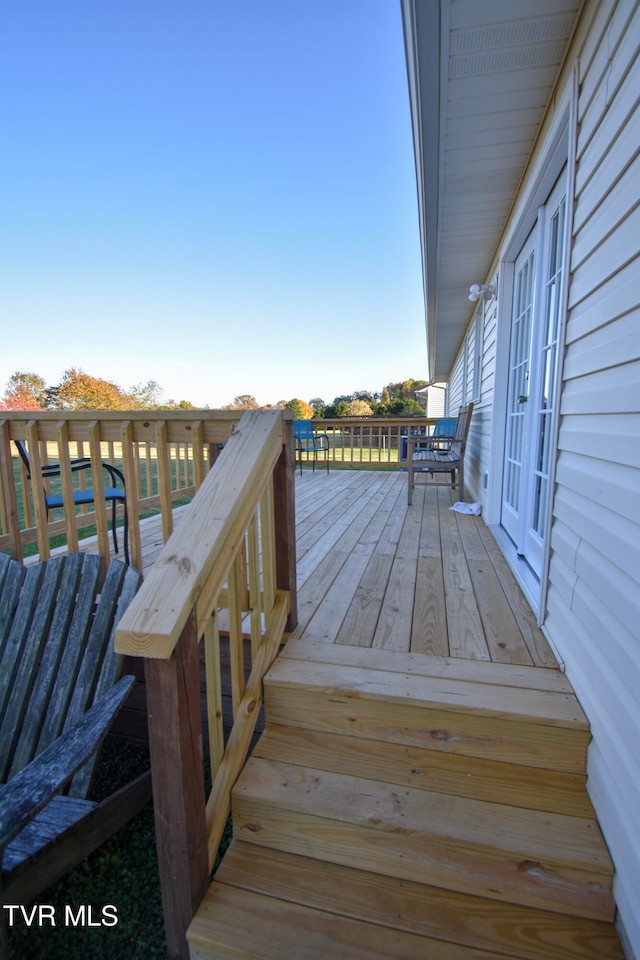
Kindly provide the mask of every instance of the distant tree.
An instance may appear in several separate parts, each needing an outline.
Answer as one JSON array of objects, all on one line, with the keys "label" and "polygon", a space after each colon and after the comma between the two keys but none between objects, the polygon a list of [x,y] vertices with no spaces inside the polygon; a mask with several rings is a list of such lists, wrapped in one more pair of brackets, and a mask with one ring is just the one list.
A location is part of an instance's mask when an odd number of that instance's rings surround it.
[{"label": "distant tree", "polygon": [[46,407],[47,399],[47,386],[45,380],[36,373],[17,372],[12,375],[7,383],[4,396],[4,409],[40,409]]},{"label": "distant tree", "polygon": [[285,403],[285,408],[293,411],[296,419],[302,420],[303,419],[312,419],[314,414],[313,408],[304,401],[297,398],[293,398]]},{"label": "distant tree", "polygon": [[411,401],[417,402],[416,391],[427,386],[428,382],[425,380],[419,380],[410,379],[396,383],[391,383],[385,388],[388,392],[392,401],[398,400]]},{"label": "distant tree", "polygon": [[345,415],[349,417],[357,417],[372,416],[374,412],[369,403],[362,399],[356,399],[347,404],[347,411]]},{"label": "distant tree", "polygon": [[348,416],[348,407],[351,400],[345,400],[341,398],[336,398],[332,403],[325,407],[324,414],[325,419],[334,419]]},{"label": "distant tree", "polygon": [[[160,398],[163,390],[155,380],[150,380],[145,384],[138,384],[131,387],[123,399],[131,403],[131,409],[152,409],[160,406]],[[172,401],[171,405],[176,406]]]},{"label": "distant tree", "polygon": [[116,384],[102,379],[93,377],[78,368],[71,368],[64,373],[61,383],[50,391],[50,405],[60,409],[69,410],[100,410],[109,409],[114,410],[126,408],[126,396]]},{"label": "distant tree", "polygon": [[363,401],[371,405],[378,401],[380,397],[380,394],[375,394],[365,390],[358,390],[353,393],[352,397],[354,401],[358,400]]},{"label": "distant tree", "polygon": [[233,402],[226,407],[226,409],[259,409],[259,405],[256,399],[252,395],[244,394],[235,397]]}]

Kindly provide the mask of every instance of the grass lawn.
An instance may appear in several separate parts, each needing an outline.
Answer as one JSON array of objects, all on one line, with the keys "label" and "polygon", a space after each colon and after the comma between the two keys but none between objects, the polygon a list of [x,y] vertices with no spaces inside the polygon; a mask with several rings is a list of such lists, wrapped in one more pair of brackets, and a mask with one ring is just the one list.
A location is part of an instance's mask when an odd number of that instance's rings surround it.
[{"label": "grass lawn", "polygon": [[[156,857],[153,809],[150,803],[133,820],[57,884],[39,896],[36,903],[54,906],[57,924],[27,927],[20,916],[9,932],[9,960],[111,960],[166,960],[163,919]],[[99,799],[148,768],[147,748],[107,740],[103,749],[93,790],[93,799]],[[77,915],[79,907],[91,905],[94,921],[102,919],[102,907],[113,906],[117,911],[118,924],[110,926],[64,926],[66,905]],[[229,824],[222,847],[228,844],[230,837]],[[114,916],[110,910],[104,917]]]}]

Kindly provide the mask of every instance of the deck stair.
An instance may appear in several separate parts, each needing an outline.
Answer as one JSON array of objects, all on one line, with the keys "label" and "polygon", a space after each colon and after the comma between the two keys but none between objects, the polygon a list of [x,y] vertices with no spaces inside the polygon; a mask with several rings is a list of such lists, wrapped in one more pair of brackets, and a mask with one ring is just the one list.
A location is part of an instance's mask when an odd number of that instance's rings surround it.
[{"label": "deck stair", "polygon": [[258,958],[262,960],[380,960],[524,958],[528,960],[599,960],[623,957],[613,922],[612,865],[585,788],[585,764],[589,727],[565,676],[557,670],[408,654],[292,640],[265,679],[266,729],[236,785],[232,801],[234,839],[188,931],[192,958]]}]

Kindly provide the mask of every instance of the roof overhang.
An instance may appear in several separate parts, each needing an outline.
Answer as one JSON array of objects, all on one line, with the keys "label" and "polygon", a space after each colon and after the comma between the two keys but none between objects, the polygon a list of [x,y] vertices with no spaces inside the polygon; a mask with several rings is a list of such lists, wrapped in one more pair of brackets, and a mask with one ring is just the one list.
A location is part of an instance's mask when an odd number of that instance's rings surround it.
[{"label": "roof overhang", "polygon": [[401,0],[416,170],[427,333],[429,380],[447,380],[475,306],[469,302],[469,285],[485,281],[541,124],[581,8],[580,0],[428,0]]}]

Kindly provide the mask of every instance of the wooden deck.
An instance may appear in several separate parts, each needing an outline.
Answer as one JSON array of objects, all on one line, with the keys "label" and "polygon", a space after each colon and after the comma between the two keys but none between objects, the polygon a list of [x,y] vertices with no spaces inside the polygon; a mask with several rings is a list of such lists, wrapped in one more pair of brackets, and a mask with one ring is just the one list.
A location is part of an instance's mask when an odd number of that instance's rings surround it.
[{"label": "wooden deck", "polygon": [[[323,468],[296,474],[296,512],[298,588],[298,626],[290,636],[333,643],[459,658],[557,668],[557,661],[494,539],[481,518],[452,512],[456,492],[440,480],[416,485],[412,506],[406,504],[406,474],[399,471],[334,470],[327,474]],[[161,516],[141,521],[143,573],[155,563],[163,547]],[[98,544],[95,538],[79,542],[81,551],[95,552]],[[176,530],[188,506],[173,510],[173,523]]]},{"label": "wooden deck", "polygon": [[[349,645],[477,660],[557,668],[557,661],[483,519],[455,513],[450,508],[455,499],[449,486],[434,481],[416,486],[412,507],[406,504],[406,474],[400,472],[320,469],[296,474],[296,508],[299,623],[292,637]],[[142,522],[144,570],[153,565],[163,545],[159,517]],[[178,525],[186,507],[174,510],[174,526]]]},{"label": "wooden deck", "polygon": [[589,725],[483,520],[451,511],[452,490],[434,482],[417,488],[412,507],[406,507],[406,475],[393,472],[319,471],[296,478],[299,623],[265,680],[265,730],[233,790],[234,839],[187,933],[191,958],[250,957],[271,960],[289,955],[312,960],[328,957],[355,960],[411,958],[563,960],[622,956],[613,924],[612,867],[584,786]]},{"label": "wooden deck", "polygon": [[[623,957],[614,926],[613,868],[585,788],[589,724],[483,519],[452,512],[452,490],[434,481],[416,488],[412,507],[406,504],[406,475],[399,472],[317,470],[296,477],[298,625],[264,680],[264,731],[235,786],[232,799],[234,838],[188,931],[189,956],[201,960],[229,957],[365,960],[421,960],[427,956],[445,960],[596,960]],[[154,563],[163,544],[158,520],[142,524],[144,569]],[[173,512],[177,526],[184,511]]]},{"label": "wooden deck", "polygon": [[416,487],[412,507],[406,505],[406,474],[393,472],[336,471],[329,475],[304,473],[296,483],[299,624],[293,636],[351,645],[469,659],[554,667],[558,664],[494,540],[481,518],[454,513],[451,487],[433,481]]}]

